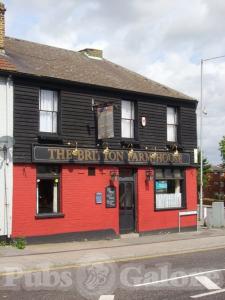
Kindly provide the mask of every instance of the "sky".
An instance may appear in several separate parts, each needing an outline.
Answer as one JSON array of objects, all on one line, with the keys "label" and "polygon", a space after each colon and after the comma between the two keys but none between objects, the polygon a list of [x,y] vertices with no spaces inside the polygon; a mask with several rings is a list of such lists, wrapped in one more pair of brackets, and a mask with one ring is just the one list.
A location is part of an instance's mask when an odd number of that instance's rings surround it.
[{"label": "sky", "polygon": [[[200,60],[225,55],[225,0],[106,0],[5,0],[6,12],[6,35],[69,49],[76,51],[85,48],[102,48],[105,58],[193,97],[199,100],[200,96]],[[203,119],[203,141],[204,155],[211,164],[220,164],[221,160],[218,145],[225,132],[225,58],[221,58],[203,62],[203,108],[207,113]],[[200,110],[198,105],[198,116]]]}]

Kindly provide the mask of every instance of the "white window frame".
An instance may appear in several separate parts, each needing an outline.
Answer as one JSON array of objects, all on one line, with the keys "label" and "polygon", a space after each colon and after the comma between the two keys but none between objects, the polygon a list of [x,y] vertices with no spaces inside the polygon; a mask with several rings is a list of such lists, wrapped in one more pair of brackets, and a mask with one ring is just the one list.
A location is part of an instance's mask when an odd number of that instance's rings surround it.
[{"label": "white window frame", "polygon": [[[170,142],[177,142],[178,140],[178,109],[175,107],[171,106],[167,106],[167,141]],[[173,111],[173,120],[170,120],[170,117],[169,112],[170,112]],[[170,133],[170,129],[173,128],[172,138],[171,139]]]},{"label": "white window frame", "polygon": [[[133,101],[123,100],[121,102],[121,137],[123,138],[134,139],[135,123],[135,108],[134,103]],[[122,108],[126,105],[127,107],[129,104],[130,108],[130,111],[128,112],[124,111],[124,108]],[[127,124],[130,123],[128,133],[129,134],[125,133],[126,128],[125,127],[126,122]]]},{"label": "white window frame", "polygon": [[[39,94],[39,132],[43,132],[51,134],[56,134],[58,131],[58,107],[59,105],[58,92],[54,90],[42,89],[40,89]],[[51,106],[51,108],[49,107],[43,107],[45,106],[43,96],[44,93],[47,93],[52,94],[52,99],[49,99],[49,103],[47,103],[47,106]],[[45,125],[44,122],[44,113],[46,117],[45,121]]]}]

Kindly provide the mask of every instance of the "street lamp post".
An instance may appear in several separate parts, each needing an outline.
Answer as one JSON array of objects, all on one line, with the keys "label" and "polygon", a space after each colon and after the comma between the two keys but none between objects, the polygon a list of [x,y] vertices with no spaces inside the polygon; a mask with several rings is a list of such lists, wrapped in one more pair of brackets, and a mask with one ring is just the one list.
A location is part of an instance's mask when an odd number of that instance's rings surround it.
[{"label": "street lamp post", "polygon": [[221,55],[223,56],[219,56],[205,59],[201,59],[201,80],[200,99],[200,220],[204,219],[203,218],[203,103],[204,99],[203,94],[203,68],[204,62],[218,59],[223,58],[225,58],[225,55]]}]

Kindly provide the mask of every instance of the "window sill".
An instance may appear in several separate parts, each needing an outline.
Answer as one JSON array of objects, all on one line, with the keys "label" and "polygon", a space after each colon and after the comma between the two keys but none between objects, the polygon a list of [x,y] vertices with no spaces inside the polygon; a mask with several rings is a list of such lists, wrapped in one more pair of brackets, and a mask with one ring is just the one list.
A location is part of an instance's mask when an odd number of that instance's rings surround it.
[{"label": "window sill", "polygon": [[64,218],[65,215],[62,213],[41,213],[43,214],[39,214],[35,215],[35,219],[43,219],[58,218]]},{"label": "window sill", "polygon": [[131,144],[135,147],[139,146],[140,144],[140,142],[139,141],[134,139],[135,138],[121,138],[121,146],[125,146],[127,147]]},{"label": "window sill", "polygon": [[61,141],[62,139],[62,137],[56,133],[50,133],[40,132],[38,135],[38,137],[39,139],[48,140],[46,139],[51,140],[57,140]]},{"label": "window sill", "polygon": [[187,208],[185,207],[175,207],[171,208],[162,208],[158,209],[156,207],[154,211],[156,212],[165,211],[182,210],[183,210]]},{"label": "window sill", "polygon": [[177,150],[182,151],[183,149],[182,144],[180,142],[176,141],[173,142],[167,141],[166,144],[167,149],[170,150],[174,150],[175,147],[177,147]]}]

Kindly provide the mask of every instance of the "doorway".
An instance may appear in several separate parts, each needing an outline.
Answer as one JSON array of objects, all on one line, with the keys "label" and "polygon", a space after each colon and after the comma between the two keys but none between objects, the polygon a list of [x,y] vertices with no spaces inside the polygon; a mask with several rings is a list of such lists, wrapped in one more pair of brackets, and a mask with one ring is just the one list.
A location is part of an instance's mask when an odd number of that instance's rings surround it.
[{"label": "doorway", "polygon": [[119,178],[119,223],[120,233],[125,233],[134,232],[135,230],[135,193],[134,184],[135,182],[134,177],[134,173],[133,169],[127,169],[123,168],[125,169],[120,169]]}]

